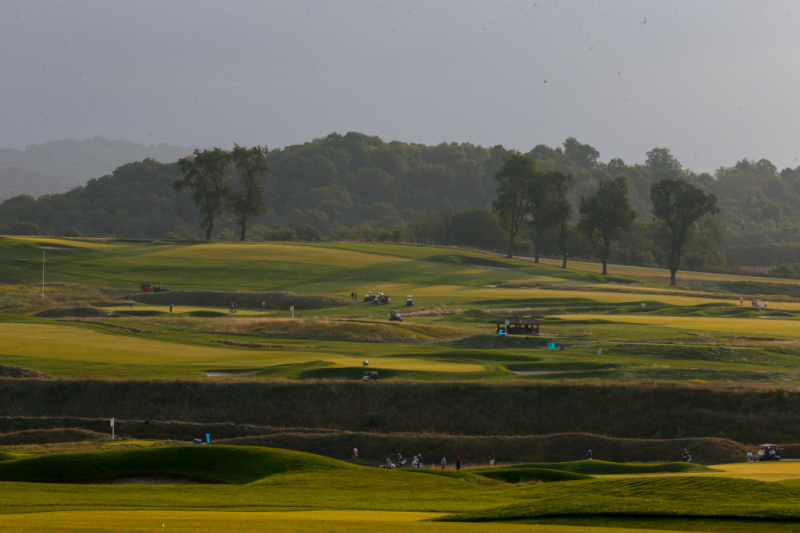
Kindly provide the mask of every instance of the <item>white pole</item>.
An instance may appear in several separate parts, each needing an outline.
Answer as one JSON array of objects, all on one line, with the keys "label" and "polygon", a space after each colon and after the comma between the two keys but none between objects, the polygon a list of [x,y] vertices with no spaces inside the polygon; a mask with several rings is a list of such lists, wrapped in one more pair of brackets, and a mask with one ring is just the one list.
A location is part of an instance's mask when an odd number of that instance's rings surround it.
[{"label": "white pole", "polygon": [[115,438],[115,429],[114,418],[111,419],[112,436],[112,440],[116,439]]},{"label": "white pole", "polygon": [[45,258],[46,250],[43,250],[43,254],[42,273],[42,298],[44,298],[44,294],[45,276]]}]

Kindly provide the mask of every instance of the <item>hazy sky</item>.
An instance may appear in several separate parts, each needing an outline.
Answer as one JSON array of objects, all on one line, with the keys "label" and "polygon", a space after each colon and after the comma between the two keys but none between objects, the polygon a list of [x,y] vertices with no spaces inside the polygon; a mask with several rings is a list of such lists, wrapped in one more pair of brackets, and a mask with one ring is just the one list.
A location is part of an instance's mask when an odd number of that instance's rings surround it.
[{"label": "hazy sky", "polygon": [[432,144],[452,141],[504,146],[526,151],[541,143],[557,147],[570,135],[599,149],[602,161],[621,156],[627,163],[644,162],[646,150],[666,145],[686,167],[707,172],[745,157],[769,159],[780,168],[800,166],[800,4],[796,1],[756,1],[710,0],[694,2],[634,1],[527,2],[453,1],[115,1],[0,0],[0,147],[15,147],[68,137],[122,137],[136,142],[204,146],[267,144],[270,148],[303,142],[335,132],[357,131],[393,140]]}]

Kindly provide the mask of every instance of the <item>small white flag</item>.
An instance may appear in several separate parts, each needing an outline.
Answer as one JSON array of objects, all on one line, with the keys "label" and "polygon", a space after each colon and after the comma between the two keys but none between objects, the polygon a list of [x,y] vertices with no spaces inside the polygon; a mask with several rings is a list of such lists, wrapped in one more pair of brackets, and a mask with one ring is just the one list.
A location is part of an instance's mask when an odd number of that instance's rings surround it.
[{"label": "small white flag", "polygon": [[114,419],[113,417],[110,421],[110,427],[114,427]]},{"label": "small white flag", "polygon": [[294,305],[291,305],[290,307],[290,311],[294,311]]}]

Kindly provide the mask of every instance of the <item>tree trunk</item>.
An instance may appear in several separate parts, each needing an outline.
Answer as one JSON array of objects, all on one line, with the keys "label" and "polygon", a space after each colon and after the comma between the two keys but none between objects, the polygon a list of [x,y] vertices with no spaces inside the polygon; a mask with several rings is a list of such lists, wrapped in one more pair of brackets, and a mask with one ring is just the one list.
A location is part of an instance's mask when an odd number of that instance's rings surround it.
[{"label": "tree trunk", "polygon": [[245,241],[246,229],[246,225],[244,224],[242,224],[241,229],[241,234],[240,241]]},{"label": "tree trunk", "polygon": [[564,251],[562,268],[566,269],[567,267],[567,253],[568,252]]},{"label": "tree trunk", "polygon": [[206,231],[206,240],[209,241],[211,240],[211,236],[213,228],[213,220],[211,220],[208,227]]},{"label": "tree trunk", "polygon": [[513,258],[513,243],[514,239],[512,235],[510,238],[508,250],[507,258]]},{"label": "tree trunk", "polygon": [[673,268],[675,269],[671,269],[670,284],[670,286],[675,286],[676,284],[676,278],[677,268]]},{"label": "tree trunk", "polygon": [[604,260],[602,263],[602,275],[607,275],[607,260]]},{"label": "tree trunk", "polygon": [[537,242],[534,243],[534,253],[535,263],[539,263],[539,243],[537,238]]},{"label": "tree trunk", "polygon": [[561,241],[563,257],[563,261],[562,268],[567,269],[567,259],[568,255],[567,250],[567,242],[566,225],[562,223],[561,230]]}]

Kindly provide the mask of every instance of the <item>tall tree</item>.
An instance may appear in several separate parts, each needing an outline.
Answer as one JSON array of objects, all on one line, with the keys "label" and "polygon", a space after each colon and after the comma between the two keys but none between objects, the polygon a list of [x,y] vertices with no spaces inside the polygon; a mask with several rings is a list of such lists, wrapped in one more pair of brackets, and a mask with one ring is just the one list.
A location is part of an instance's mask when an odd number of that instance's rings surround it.
[{"label": "tall tree", "polygon": [[558,244],[561,250],[563,259],[562,268],[567,268],[568,248],[567,250],[568,223],[572,215],[572,206],[567,197],[567,195],[573,183],[573,175],[566,175],[556,170],[553,181],[554,187],[554,207],[553,211],[555,222],[559,227]]},{"label": "tall tree", "polygon": [[531,207],[529,191],[531,187],[531,183],[539,173],[533,159],[512,149],[503,159],[503,164],[499,167],[494,176],[497,183],[497,198],[492,205],[492,209],[497,215],[502,228],[509,232],[509,240],[507,257],[513,257],[513,251],[514,241],[526,217],[530,213]]},{"label": "tall tree", "polygon": [[668,235],[665,250],[667,254],[667,260],[670,271],[670,286],[676,285],[676,274],[680,266],[685,244],[693,237],[697,220],[707,214],[719,214],[718,200],[715,195],[705,193],[699,188],[690,184],[684,180],[667,178],[652,185],[650,193],[654,219],[661,224]]},{"label": "tall tree", "polygon": [[247,227],[250,221],[265,211],[266,207],[265,187],[263,180],[270,171],[270,166],[267,161],[268,151],[267,147],[256,146],[251,148],[242,147],[235,143],[231,155],[231,161],[236,170],[239,188],[236,192],[231,195],[228,205],[230,212],[234,215],[236,222],[241,228],[240,240],[245,241]]},{"label": "tall tree", "polygon": [[539,264],[539,255],[543,233],[558,223],[555,217],[555,183],[561,173],[557,171],[549,171],[547,172],[536,172],[530,181],[527,193],[529,197],[530,213],[527,219],[531,230],[531,235],[534,246],[534,262]]},{"label": "tall tree", "polygon": [[636,213],[631,206],[626,179],[623,175],[611,180],[598,182],[598,190],[595,195],[581,198],[579,211],[581,216],[577,227],[588,237],[602,265],[602,274],[607,276],[607,263],[613,250],[613,242],[618,239],[621,232],[630,229],[636,217]]},{"label": "tall tree", "polygon": [[214,224],[214,220],[221,214],[226,202],[232,193],[232,187],[225,182],[226,173],[230,157],[230,153],[220,148],[214,148],[209,150],[195,150],[192,156],[179,160],[179,168],[184,174],[184,178],[174,181],[174,187],[177,191],[181,191],[185,188],[191,189],[191,198],[200,209],[201,219],[200,226],[206,230],[206,240],[210,240]]}]

